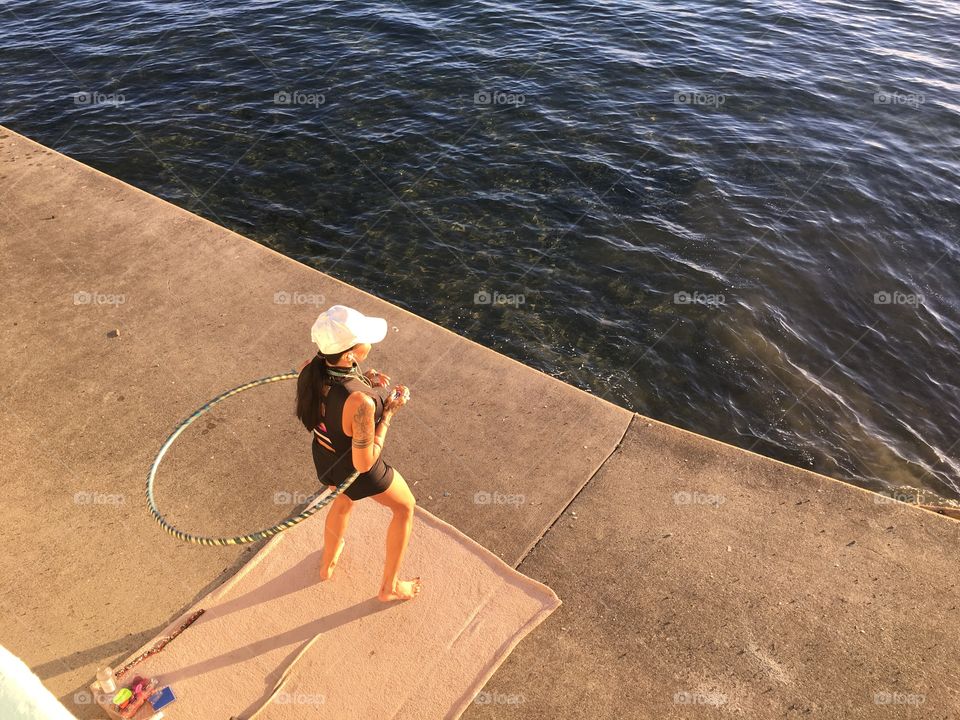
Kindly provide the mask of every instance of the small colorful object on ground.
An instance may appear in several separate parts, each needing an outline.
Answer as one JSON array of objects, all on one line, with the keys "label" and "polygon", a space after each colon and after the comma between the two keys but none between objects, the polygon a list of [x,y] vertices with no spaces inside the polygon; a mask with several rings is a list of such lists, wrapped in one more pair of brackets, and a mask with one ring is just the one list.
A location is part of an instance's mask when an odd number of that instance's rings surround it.
[{"label": "small colorful object on ground", "polygon": [[157,470],[166,452],[178,436],[193,422],[223,400],[240,392],[268,383],[297,378],[300,373],[293,371],[255,380],[227,391],[211,400],[179,423],[161,447],[148,472],[146,487],[146,496],[148,508],[153,516],[163,529],[178,539],[191,543],[210,546],[220,546],[253,543],[270,537],[286,530],[304,521],[330,502],[352,484],[360,473],[355,471],[325,497],[314,505],[313,502],[327,490],[326,486],[309,497],[304,510],[271,527],[256,531],[250,534],[232,537],[210,537],[190,534],[177,529],[167,522],[157,507],[154,495],[154,485]]},{"label": "small colorful object on ground", "polygon": [[130,686],[119,691],[113,701],[120,716],[127,720],[134,717],[156,688],[153,680],[137,676],[131,682]]},{"label": "small colorful object on ground", "polygon": [[175,700],[176,699],[170,686],[165,686],[149,698],[150,705],[155,711],[159,710]]}]

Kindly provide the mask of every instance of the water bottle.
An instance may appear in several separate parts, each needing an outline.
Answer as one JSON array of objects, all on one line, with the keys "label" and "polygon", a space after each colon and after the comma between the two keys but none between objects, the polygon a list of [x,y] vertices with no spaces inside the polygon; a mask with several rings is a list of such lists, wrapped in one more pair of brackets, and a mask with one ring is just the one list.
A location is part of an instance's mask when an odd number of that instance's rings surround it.
[{"label": "water bottle", "polygon": [[99,668],[96,675],[98,683],[102,692],[107,693],[111,693],[115,692],[117,688],[116,679],[112,668],[110,667]]}]

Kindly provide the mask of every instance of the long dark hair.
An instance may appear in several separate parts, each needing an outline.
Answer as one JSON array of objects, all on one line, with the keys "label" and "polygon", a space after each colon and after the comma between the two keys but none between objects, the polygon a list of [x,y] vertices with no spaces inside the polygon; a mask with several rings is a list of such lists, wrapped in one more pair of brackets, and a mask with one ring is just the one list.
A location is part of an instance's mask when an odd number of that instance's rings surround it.
[{"label": "long dark hair", "polygon": [[322,420],[320,405],[323,396],[322,391],[323,386],[330,383],[332,378],[326,368],[327,363],[334,364],[338,363],[344,354],[356,347],[352,346],[341,352],[331,355],[323,355],[318,351],[312,360],[300,373],[297,380],[296,414],[307,430],[312,431]]}]

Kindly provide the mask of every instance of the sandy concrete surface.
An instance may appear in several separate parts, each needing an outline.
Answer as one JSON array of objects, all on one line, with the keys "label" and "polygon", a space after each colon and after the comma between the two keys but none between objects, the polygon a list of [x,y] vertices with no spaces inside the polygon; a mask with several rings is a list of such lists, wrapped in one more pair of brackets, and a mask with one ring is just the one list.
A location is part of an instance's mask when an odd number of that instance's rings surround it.
[{"label": "sandy concrete surface", "polygon": [[[957,714],[957,526],[954,521],[907,506],[879,504],[865,491],[635,416],[27,140],[0,128],[0,287],[4,309],[0,353],[0,455],[3,459],[0,535],[9,551],[0,557],[1,642],[17,653],[65,700],[86,686],[97,664],[122,659],[237,569],[249,551],[183,546],[161,532],[142,508],[142,482],[153,455],[176,422],[217,393],[245,381],[295,367],[311,353],[308,328],[321,306],[276,302],[276,293],[313,293],[387,318],[392,331],[367,362],[411,386],[413,400],[394,423],[384,453],[409,482],[422,506],[555,591],[565,603],[518,646],[463,717],[953,717]],[[290,500],[314,489],[307,437],[286,415],[293,385],[280,383],[243,394],[184,438],[161,473],[163,507],[188,530],[239,532],[274,520],[291,510]],[[560,417],[543,426],[539,412],[562,403],[592,430],[575,456],[564,451],[581,433]],[[118,572],[118,562],[134,558],[144,580]]]},{"label": "sandy concrete surface", "polygon": [[[305,717],[338,720],[457,718],[514,646],[561,603],[551,589],[524,576],[448,524],[418,507],[405,562],[410,574],[423,578],[423,589],[416,602],[383,604],[376,597],[384,555],[382,541],[392,513],[378,503],[358,503],[352,512],[345,546],[331,580],[317,583],[326,511],[274,538],[231,579],[174,622],[161,636],[166,636],[201,608],[205,612],[161,652],[139,663],[123,678],[128,681],[138,674],[173,687],[178,699],[170,717],[180,720],[240,719],[295,720]],[[153,640],[130,654],[130,661],[154,645]]]},{"label": "sandy concrete surface", "polygon": [[960,581],[956,551],[960,541],[960,523],[742,450],[637,415],[620,447],[518,569],[552,587],[565,603],[512,654],[489,683],[463,719],[510,718],[641,718],[655,720],[698,718],[959,718],[960,710]]}]

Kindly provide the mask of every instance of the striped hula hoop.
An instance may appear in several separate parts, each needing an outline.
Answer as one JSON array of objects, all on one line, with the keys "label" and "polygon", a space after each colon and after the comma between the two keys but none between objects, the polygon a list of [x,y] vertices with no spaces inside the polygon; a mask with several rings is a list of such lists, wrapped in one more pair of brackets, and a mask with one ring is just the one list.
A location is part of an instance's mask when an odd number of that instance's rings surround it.
[{"label": "striped hula hoop", "polygon": [[160,512],[155,502],[154,487],[157,470],[165,454],[176,439],[188,426],[218,403],[240,392],[269,383],[296,378],[300,375],[296,370],[251,381],[223,393],[208,402],[179,423],[161,447],[149,470],[146,485],[146,500],[150,512],[162,528],[177,539],[199,545],[214,546],[236,545],[252,543],[265,539],[289,529],[310,517],[344,491],[355,481],[360,472],[355,471],[318,503],[314,505],[313,501],[326,491],[326,487],[311,495],[306,502],[307,506],[303,511],[267,528],[245,535],[230,537],[211,537],[196,535],[184,532],[171,525]]}]

